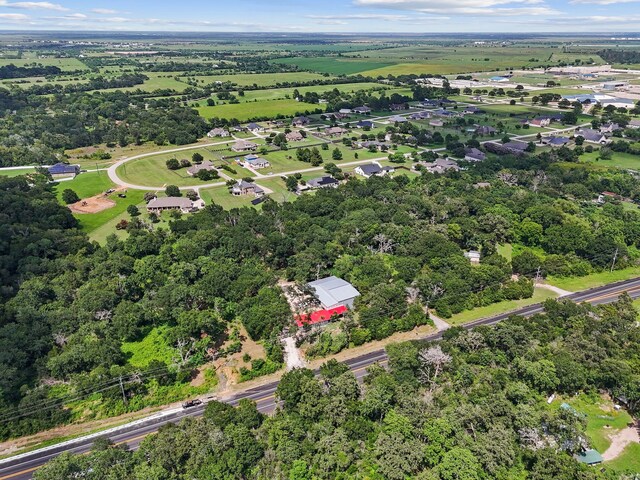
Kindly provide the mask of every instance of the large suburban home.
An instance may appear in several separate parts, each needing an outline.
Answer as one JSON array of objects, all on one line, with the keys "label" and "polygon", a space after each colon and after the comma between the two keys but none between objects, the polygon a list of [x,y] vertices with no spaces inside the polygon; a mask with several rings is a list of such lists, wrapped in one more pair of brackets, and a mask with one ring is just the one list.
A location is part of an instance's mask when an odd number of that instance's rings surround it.
[{"label": "large suburban home", "polygon": [[48,167],[47,171],[51,176],[53,178],[57,178],[75,176],[80,173],[80,165],[72,165],[60,162],[52,166]]},{"label": "large suburban home", "polygon": [[355,300],[360,294],[356,288],[352,285],[344,280],[334,276],[328,277],[308,283],[308,287],[313,290],[316,297],[325,309],[329,309],[344,306],[342,307],[352,308]]},{"label": "large suburban home", "polygon": [[255,134],[257,133],[261,133],[265,131],[264,127],[256,123],[249,123],[246,127],[249,131]]},{"label": "large suburban home", "polygon": [[270,166],[270,162],[265,159],[260,157],[256,155],[251,154],[245,156],[243,161],[244,165],[254,169],[268,168]]},{"label": "large suburban home", "polygon": [[330,176],[324,176],[318,177],[307,181],[307,185],[311,188],[317,189],[318,188],[337,188],[340,182],[334,178]]},{"label": "large suburban home", "polygon": [[187,173],[192,176],[194,176],[199,172],[203,170],[213,170],[214,168],[214,164],[208,160],[204,160],[202,163],[193,165],[193,166],[187,169]]},{"label": "large suburban home", "polygon": [[256,197],[261,197],[265,195],[264,190],[259,186],[252,182],[248,182],[244,180],[241,180],[235,183],[231,188],[231,193],[236,196],[245,195],[253,195]]},{"label": "large suburban home", "polygon": [[370,114],[372,110],[369,107],[365,106],[361,106],[353,109],[353,112],[357,114],[366,115]]},{"label": "large suburban home", "polygon": [[432,162],[419,163],[424,166],[429,173],[440,174],[444,173],[450,170],[455,171],[461,170],[457,163],[453,160],[449,158],[439,158]]},{"label": "large suburban home", "polygon": [[537,117],[528,121],[528,125],[535,127],[546,127],[550,125],[551,121],[551,119],[547,117]]},{"label": "large suburban home", "polygon": [[368,120],[361,120],[355,125],[359,128],[373,128],[374,124],[372,121]]},{"label": "large suburban home", "polygon": [[473,148],[469,148],[465,149],[465,155],[464,160],[469,161],[477,162],[480,161],[484,161],[486,158],[486,154],[480,150],[472,147]]},{"label": "large suburban home", "polygon": [[604,124],[600,126],[599,131],[604,134],[610,133],[608,134],[610,134],[622,129],[618,123],[610,122]]},{"label": "large suburban home", "polygon": [[229,131],[223,128],[215,128],[211,130],[210,130],[207,135],[209,138],[218,137],[229,137],[230,135]]},{"label": "large suburban home", "polygon": [[588,129],[580,129],[575,132],[576,136],[582,136],[586,142],[599,144],[603,145],[609,143],[609,141],[606,136],[599,131],[594,129]]},{"label": "large suburban home", "polygon": [[285,135],[287,142],[298,142],[304,140],[304,137],[300,131],[291,131]]},{"label": "large suburban home", "polygon": [[188,213],[193,212],[204,206],[204,202],[200,199],[195,202],[185,197],[162,197],[160,198],[156,197],[147,204],[147,208],[148,212],[161,213],[166,210],[178,210],[184,213]]},{"label": "large suburban home", "polygon": [[528,144],[524,142],[518,141],[511,141],[504,144],[496,142],[489,142],[484,144],[484,148],[493,153],[502,154],[502,155],[507,154],[518,156],[523,156],[527,154],[526,149],[528,148]]},{"label": "large suburban home", "polygon": [[432,114],[431,112],[423,110],[412,114],[408,117],[412,120],[421,120],[431,118]]},{"label": "large suburban home", "polygon": [[297,116],[299,117],[295,117],[292,121],[292,125],[300,127],[301,126],[305,126],[309,124],[310,123],[310,119],[308,117],[304,116]]},{"label": "large suburban home", "polygon": [[359,166],[355,168],[355,173],[356,173],[366,178],[370,178],[372,176],[379,176],[383,175],[382,167],[376,163],[370,163],[368,164],[359,165]]},{"label": "large suburban home", "polygon": [[474,131],[475,134],[479,136],[487,136],[494,135],[498,132],[497,131],[494,127],[488,126],[478,126]]},{"label": "large suburban home", "polygon": [[567,145],[570,141],[570,139],[566,137],[556,136],[550,136],[548,137],[543,137],[542,142],[547,145],[554,147],[559,147]]},{"label": "large suburban home", "polygon": [[383,142],[375,141],[371,140],[367,140],[365,141],[360,141],[356,143],[356,146],[360,148],[371,149],[374,147],[379,151],[384,151],[388,149],[389,148],[387,144]]},{"label": "large suburban home", "polygon": [[256,143],[248,141],[242,140],[240,140],[235,143],[234,144],[231,148],[232,151],[237,152],[254,151],[256,150],[258,146]]},{"label": "large suburban home", "polygon": [[392,123],[405,123],[408,121],[407,118],[397,115],[389,118],[389,122]]},{"label": "large suburban home", "polygon": [[330,127],[326,129],[325,130],[325,134],[329,136],[337,136],[342,135],[348,133],[348,130],[345,129],[341,127]]}]

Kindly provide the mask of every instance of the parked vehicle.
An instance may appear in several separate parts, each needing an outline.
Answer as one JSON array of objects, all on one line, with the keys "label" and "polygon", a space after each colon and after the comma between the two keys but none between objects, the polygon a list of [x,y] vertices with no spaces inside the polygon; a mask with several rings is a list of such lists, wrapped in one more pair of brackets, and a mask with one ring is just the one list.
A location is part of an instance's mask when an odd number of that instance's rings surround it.
[{"label": "parked vehicle", "polygon": [[194,400],[189,400],[184,402],[182,405],[183,409],[185,409],[201,405],[202,403],[202,401],[198,399],[192,399]]}]

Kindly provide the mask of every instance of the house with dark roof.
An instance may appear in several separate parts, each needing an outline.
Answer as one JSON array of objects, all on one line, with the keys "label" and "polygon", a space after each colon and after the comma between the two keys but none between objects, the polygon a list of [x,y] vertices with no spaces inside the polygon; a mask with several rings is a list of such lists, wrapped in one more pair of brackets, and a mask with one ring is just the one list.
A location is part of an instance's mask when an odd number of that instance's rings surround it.
[{"label": "house with dark roof", "polygon": [[412,114],[408,117],[412,120],[421,120],[431,118],[432,114],[431,112],[423,110]]},{"label": "house with dark roof", "polygon": [[366,178],[369,178],[373,176],[379,176],[384,175],[382,168],[379,164],[375,163],[370,163],[368,164],[362,164],[355,168],[355,173],[356,173]]},{"label": "house with dark roof", "polygon": [[334,178],[330,176],[324,176],[318,177],[307,181],[307,185],[311,188],[317,189],[318,188],[337,188],[340,182]]},{"label": "house with dark roof", "polygon": [[408,121],[405,117],[397,115],[389,118],[389,122],[392,123],[405,123]]},{"label": "house with dark roof", "polygon": [[465,155],[464,160],[469,161],[477,162],[478,161],[484,161],[486,158],[486,154],[480,150],[476,148],[472,147],[473,148],[466,148],[465,151]]},{"label": "house with dark roof", "polygon": [[570,139],[566,137],[556,136],[551,136],[549,137],[543,137],[542,139],[542,143],[553,147],[559,147],[567,145],[570,141]]},{"label": "house with dark roof", "polygon": [[582,136],[586,142],[599,144],[603,145],[609,143],[608,138],[604,134],[597,130],[587,128],[583,128],[576,130],[576,136]]},{"label": "house with dark roof", "polygon": [[366,115],[370,114],[372,110],[369,107],[365,106],[361,106],[353,109],[353,112],[357,114]]},{"label": "house with dark roof", "polygon": [[342,307],[352,308],[355,300],[361,293],[347,281],[334,276],[329,277],[314,281],[309,283],[308,286],[325,309],[329,309],[344,306]]},{"label": "house with dark roof", "polygon": [[358,141],[355,145],[359,148],[364,148],[373,150],[372,146],[373,147],[374,147],[379,151],[387,150],[389,147],[386,143],[378,141],[368,140],[364,141]]},{"label": "house with dark roof", "polygon": [[494,127],[490,126],[479,125],[474,131],[474,135],[475,134],[479,136],[489,136],[494,135],[498,132],[497,131]]},{"label": "house with dark roof", "polygon": [[256,123],[249,123],[245,128],[255,134],[256,133],[261,133],[265,131],[264,127]]},{"label": "house with dark roof", "polygon": [[517,141],[511,141],[504,144],[496,142],[489,142],[484,144],[484,147],[488,152],[504,155],[508,154],[518,156],[523,156],[527,154],[526,149],[528,148],[528,144],[523,142]]},{"label": "house with dark roof", "polygon": [[48,173],[50,174],[52,178],[57,178],[74,176],[80,173],[80,165],[72,165],[61,162],[47,168]]},{"label": "house with dark roof", "polygon": [[295,117],[292,121],[292,125],[295,126],[305,126],[309,124],[310,123],[310,119],[308,117],[304,116],[297,116],[299,117]]},{"label": "house with dark roof", "polygon": [[457,171],[461,170],[457,163],[453,160],[449,158],[439,158],[432,162],[420,162],[419,164],[426,168],[429,173],[440,174],[444,173],[451,170],[452,171]]},{"label": "house with dark roof", "polygon": [[373,128],[374,124],[372,121],[368,120],[360,120],[357,124],[356,126],[359,128]]}]

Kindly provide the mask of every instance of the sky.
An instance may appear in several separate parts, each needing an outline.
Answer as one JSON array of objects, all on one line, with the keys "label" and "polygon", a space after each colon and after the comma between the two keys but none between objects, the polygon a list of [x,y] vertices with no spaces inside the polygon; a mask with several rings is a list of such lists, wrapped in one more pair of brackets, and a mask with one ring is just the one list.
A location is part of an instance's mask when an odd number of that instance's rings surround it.
[{"label": "sky", "polygon": [[9,30],[168,31],[238,32],[358,32],[373,33],[542,32],[556,33],[577,32],[640,32],[640,0],[232,0],[142,0],[116,1],[68,0],[36,1],[0,0],[0,29]]}]

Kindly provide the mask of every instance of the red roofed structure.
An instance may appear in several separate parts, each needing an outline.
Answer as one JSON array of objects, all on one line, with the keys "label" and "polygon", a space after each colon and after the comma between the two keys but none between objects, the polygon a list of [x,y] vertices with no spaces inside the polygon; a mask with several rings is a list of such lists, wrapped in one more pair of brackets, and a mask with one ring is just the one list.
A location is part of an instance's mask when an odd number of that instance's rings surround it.
[{"label": "red roofed structure", "polygon": [[305,325],[311,325],[328,321],[334,316],[338,316],[344,314],[348,310],[346,306],[340,306],[331,309],[323,310],[316,311],[310,314],[304,314],[296,316],[295,320],[297,325],[301,327]]}]

